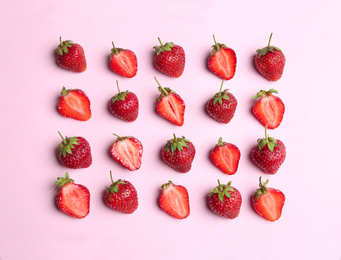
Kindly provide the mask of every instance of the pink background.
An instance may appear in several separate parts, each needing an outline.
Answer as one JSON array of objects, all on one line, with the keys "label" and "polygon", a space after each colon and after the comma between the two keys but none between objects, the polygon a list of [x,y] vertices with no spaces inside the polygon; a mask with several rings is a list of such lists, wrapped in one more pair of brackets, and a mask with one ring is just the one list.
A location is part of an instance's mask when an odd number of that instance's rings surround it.
[{"label": "pink background", "polygon": [[[1,134],[0,229],[0,260],[25,259],[122,259],[341,259],[341,246],[340,140],[339,109],[341,60],[340,55],[341,38],[340,1],[223,1],[195,0],[95,1],[20,0],[2,2],[0,19],[1,41],[0,77],[2,92],[0,106],[2,127]],[[250,161],[249,154],[257,139],[264,136],[264,129],[250,111],[254,101],[250,98],[260,90],[277,89],[286,106],[285,116],[280,128],[268,132],[287,145],[287,159],[274,177],[264,174]],[[213,33],[218,42],[224,43],[236,50],[238,63],[235,77],[224,84],[239,100],[235,118],[228,125],[218,124],[206,114],[204,108],[207,100],[219,90],[221,80],[206,69],[206,60],[213,43]],[[84,219],[80,220],[69,217],[56,208],[53,182],[67,171],[79,183],[88,187],[91,193],[91,213]],[[287,196],[281,219],[273,224],[256,215],[251,206],[250,197],[257,187],[259,176],[270,179],[269,186],[282,190]],[[68,136],[83,136],[91,143],[94,164],[88,169],[70,170],[61,166],[56,159],[56,147],[61,141],[57,131]],[[210,189],[216,186],[218,178],[226,184],[230,179],[243,196],[243,203],[239,217],[233,220],[224,219],[212,213],[207,206],[206,197]],[[110,185],[109,170],[116,179],[123,178],[132,182],[138,190],[140,206],[133,215],[124,215],[111,210],[104,203],[102,198],[104,187]],[[173,134],[185,136],[193,142],[197,150],[191,172],[180,175],[160,160],[160,149]],[[178,79],[168,78],[153,67],[153,46],[158,44],[157,36],[164,42],[173,41],[185,49],[187,59],[184,74]],[[115,139],[112,133],[136,136],[145,145],[142,166],[137,172],[129,172],[113,161],[107,150]],[[287,62],[283,77],[277,82],[271,83],[258,74],[252,65],[256,49],[266,46],[271,32],[273,32],[272,44],[281,48],[286,56]],[[187,219],[179,221],[169,216],[159,208],[157,202],[161,185],[169,180],[184,185],[189,190],[191,213]],[[62,117],[55,109],[62,87],[83,89],[91,100],[93,116],[87,123]],[[155,103],[158,93],[154,75],[164,87],[171,87],[182,96],[187,105],[183,127],[174,126],[155,114]],[[59,36],[80,43],[84,48],[89,68],[82,74],[71,73],[58,67],[55,61],[54,51],[59,43]],[[135,123],[127,123],[113,117],[107,109],[108,100],[116,93],[116,79],[120,84],[121,89],[135,92],[140,99],[140,115]],[[242,155],[238,172],[230,177],[223,174],[211,164],[208,155],[219,137],[238,146]],[[138,57],[139,67],[137,76],[131,79],[122,78],[108,69],[108,60],[113,40],[116,46],[133,50]]]}]

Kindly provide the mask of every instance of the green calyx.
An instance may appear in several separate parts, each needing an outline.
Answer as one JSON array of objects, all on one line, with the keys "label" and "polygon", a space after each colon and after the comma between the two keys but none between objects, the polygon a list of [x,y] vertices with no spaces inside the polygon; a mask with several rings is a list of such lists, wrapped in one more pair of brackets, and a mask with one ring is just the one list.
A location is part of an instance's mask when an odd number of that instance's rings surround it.
[{"label": "green calyx", "polygon": [[212,49],[211,56],[212,56],[222,48],[224,47],[227,48],[227,46],[225,44],[217,43],[214,34],[213,37],[215,43],[216,44],[212,45]]},{"label": "green calyx", "polygon": [[161,52],[162,53],[166,51],[172,51],[172,47],[174,47],[174,43],[170,42],[167,42],[164,46],[162,43],[159,37],[158,36],[159,43],[160,41],[160,46],[154,46],[155,51],[154,54],[155,52],[158,56]]},{"label": "green calyx", "polygon": [[156,100],[158,101],[169,94],[171,92],[175,93],[172,89],[168,88],[163,88],[156,78],[154,75],[154,77],[155,79],[158,85],[159,85],[158,90],[161,94],[160,95]]},{"label": "green calyx", "polygon": [[59,146],[59,150],[60,156],[63,155],[64,157],[68,154],[72,154],[72,149],[74,149],[76,144],[77,146],[78,144],[78,139],[75,137],[69,137],[71,138],[66,137],[64,138],[58,130],[59,135],[61,136],[62,140],[61,144]]},{"label": "green calyx", "polygon": [[259,186],[260,188],[255,192],[254,197],[255,201],[257,201],[261,195],[263,195],[267,193],[268,191],[266,184],[267,185],[269,181],[267,178],[266,182],[262,183],[261,178],[260,176],[259,181]]},{"label": "green calyx", "polygon": [[166,190],[169,186],[175,184],[171,181],[169,181],[169,182],[162,185],[161,188],[162,190]]},{"label": "green calyx", "polygon": [[67,171],[65,174],[65,177],[59,177],[58,176],[57,181],[54,182],[54,185],[57,185],[55,189],[56,191],[60,188],[68,183],[73,182],[74,182],[74,180],[69,178],[69,175]]},{"label": "green calyx", "polygon": [[68,52],[68,48],[72,47],[73,44],[75,44],[71,41],[70,40],[62,41],[62,39],[60,36],[60,43],[58,47],[56,49],[57,54],[59,55],[63,55],[64,53],[67,54]]},{"label": "green calyx", "polygon": [[114,44],[114,42],[112,42],[113,48],[111,50],[111,55],[116,55],[120,53],[123,49],[121,48],[116,48]]},{"label": "green calyx", "polygon": [[223,203],[224,200],[225,195],[226,197],[231,198],[231,192],[232,192],[236,191],[231,187],[232,181],[230,181],[226,184],[228,185],[222,184],[221,185],[219,179],[218,181],[218,186],[217,186],[213,189],[210,190],[210,192],[209,196],[212,196],[214,194],[218,194],[219,198]]},{"label": "green calyx", "polygon": [[214,106],[217,102],[220,104],[222,104],[223,99],[228,100],[230,100],[230,97],[227,95],[228,89],[226,89],[222,91],[222,89],[224,81],[223,80],[220,88],[220,91],[213,96],[213,102]]},{"label": "green calyx", "polygon": [[132,138],[132,136],[123,136],[123,137],[118,135],[114,133],[112,134],[114,135],[118,138],[114,141],[117,142],[119,142],[124,140],[128,138]]},{"label": "green calyx", "polygon": [[120,179],[118,181],[114,182],[112,177],[112,173],[110,170],[110,176],[112,184],[109,187],[105,187],[107,191],[107,195],[109,193],[119,193],[119,184],[125,184],[127,183]]},{"label": "green calyx", "polygon": [[277,47],[273,46],[270,46],[270,44],[273,33],[271,33],[268,44],[268,46],[261,49],[257,49],[257,51],[259,58],[263,56],[269,52],[274,52],[274,50],[281,51],[281,49]]},{"label": "green calyx", "polygon": [[272,153],[274,149],[277,146],[279,146],[276,139],[267,135],[267,125],[266,123],[265,130],[265,138],[257,140],[258,144],[258,146],[259,150],[263,149],[263,148],[266,144],[267,146]]},{"label": "green calyx", "polygon": [[67,89],[63,86],[61,93],[61,96],[65,96],[69,94],[73,89]]},{"label": "green calyx", "polygon": [[112,101],[115,102],[120,100],[124,101],[129,91],[128,90],[124,92],[122,92],[120,91],[118,81],[116,81],[117,85],[117,90],[118,88],[119,93],[118,93],[114,96],[112,97]]},{"label": "green calyx", "polygon": [[172,154],[177,150],[180,152],[185,148],[183,147],[188,147],[187,143],[191,143],[192,142],[188,140],[183,136],[180,138],[176,137],[175,133],[174,135],[174,138],[170,140],[167,141],[167,143],[164,148],[165,151],[171,150]]},{"label": "green calyx", "polygon": [[278,94],[277,90],[273,89],[271,89],[268,91],[262,90],[257,93],[258,94],[254,96],[251,98],[255,99],[268,96],[274,93],[277,94]]},{"label": "green calyx", "polygon": [[218,140],[218,144],[217,142],[216,146],[223,146],[227,143],[223,141],[222,137],[221,136]]}]

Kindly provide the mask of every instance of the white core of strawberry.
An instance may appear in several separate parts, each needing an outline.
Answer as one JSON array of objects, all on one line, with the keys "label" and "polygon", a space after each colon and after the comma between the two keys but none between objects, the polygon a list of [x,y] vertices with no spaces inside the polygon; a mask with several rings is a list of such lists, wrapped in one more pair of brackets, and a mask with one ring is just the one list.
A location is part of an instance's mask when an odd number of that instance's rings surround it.
[{"label": "white core of strawberry", "polygon": [[84,112],[81,100],[76,96],[78,95],[73,95],[72,92],[64,96],[64,99],[67,105],[71,107],[71,108],[79,113],[84,115]]},{"label": "white core of strawberry", "polygon": [[114,155],[120,162],[121,160],[123,164],[128,165],[130,169],[135,170],[137,169],[135,165],[140,165],[140,155],[138,150],[133,142],[128,139],[124,139],[124,140],[118,142],[116,146],[116,152]]},{"label": "white core of strawberry", "polygon": [[[182,193],[177,190],[177,188],[176,188],[171,185],[168,188],[163,191],[165,196],[168,198],[167,200],[169,204],[170,207],[175,211],[182,217],[185,217],[187,212],[186,211],[187,206],[184,202],[182,198],[183,198]],[[181,211],[178,210],[183,210]]]},{"label": "white core of strawberry", "polygon": [[177,104],[177,100],[175,99],[173,95],[168,95],[163,98],[164,105],[166,106],[166,111],[170,111],[173,113],[171,113],[173,118],[177,120],[175,121],[179,121],[181,120],[181,116],[178,109],[174,108],[174,104],[175,105]]}]

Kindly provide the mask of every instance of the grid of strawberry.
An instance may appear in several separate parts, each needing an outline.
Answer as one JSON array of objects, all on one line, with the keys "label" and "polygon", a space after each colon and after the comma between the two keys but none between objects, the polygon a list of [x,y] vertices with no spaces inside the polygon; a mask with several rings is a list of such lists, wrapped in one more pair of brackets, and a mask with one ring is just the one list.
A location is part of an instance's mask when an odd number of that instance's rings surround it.
[{"label": "grid of strawberry", "polygon": [[[253,98],[258,99],[253,108],[253,112],[256,117],[265,127],[265,138],[259,139],[251,154],[253,162],[267,174],[275,174],[285,160],[286,154],[286,148],[283,142],[267,135],[267,129],[274,129],[279,126],[283,118],[285,108],[281,99],[273,94],[278,94],[276,90],[270,89],[269,91],[261,90]],[[90,192],[85,186],[74,183],[67,172],[64,177],[56,178],[57,204],[60,210],[69,215],[78,218],[84,218],[89,214],[90,202]],[[84,137],[64,137],[60,134],[62,141],[58,148],[58,158],[62,165],[72,169],[90,167],[92,160],[89,142]],[[215,213],[223,217],[231,219],[238,217],[242,201],[240,192],[229,183],[225,185],[218,182],[218,186],[211,190],[208,199],[210,209]],[[161,153],[163,161],[179,172],[186,173],[190,170],[196,151],[194,146],[190,140],[174,135],[173,139],[169,140],[163,148]],[[267,187],[268,179],[265,183],[259,178],[259,188],[254,194],[252,198],[254,208],[259,215],[270,221],[275,221],[280,218],[285,199],[284,194],[279,190]],[[185,67],[185,53],[182,47],[171,42],[163,44],[159,38],[160,46],[155,46],[155,67],[161,72],[176,79],[181,76]],[[112,185],[106,187],[105,202],[112,209],[129,214],[133,213],[138,207],[137,191],[131,183],[125,180],[114,181],[110,172]],[[162,192],[159,199],[160,208],[177,219],[185,219],[190,213],[188,191],[184,186],[176,185],[170,181],[161,186]],[[67,89],[63,87],[58,105],[58,109],[63,116],[87,122],[91,117],[90,102],[84,91],[77,89]],[[115,140],[110,151],[113,158],[130,171],[134,171],[140,168],[143,151],[142,143],[135,137],[119,136]],[[277,47],[270,45],[272,33],[267,46],[258,50],[255,59],[255,65],[260,74],[270,81],[276,81],[281,78],[285,64],[285,57],[282,51]],[[157,111],[159,115],[174,124],[180,126],[184,124],[185,103],[179,94],[168,88],[163,88],[155,77],[160,95],[157,101]],[[234,77],[236,68],[236,55],[233,49],[216,42],[215,36],[211,54],[208,59],[208,66],[211,72],[224,80],[229,80]],[[207,102],[206,109],[209,115],[215,120],[226,125],[232,120],[237,106],[237,99],[227,90],[223,90],[223,81],[219,91]],[[68,40],[63,42],[60,37],[60,44],[57,48],[57,63],[64,69],[75,72],[84,72],[87,66],[84,51],[81,45]],[[216,167],[226,174],[233,175],[237,172],[240,156],[240,152],[237,146],[225,142],[220,138],[210,154],[212,161]],[[129,91],[121,92],[117,81],[118,93],[110,100],[109,109],[117,117],[128,122],[134,122],[138,116],[139,105],[137,96]],[[133,78],[137,72],[137,59],[135,53],[131,50],[115,47],[114,42],[110,59],[110,68],[116,73],[127,78]],[[75,196],[79,197],[75,204]]]}]

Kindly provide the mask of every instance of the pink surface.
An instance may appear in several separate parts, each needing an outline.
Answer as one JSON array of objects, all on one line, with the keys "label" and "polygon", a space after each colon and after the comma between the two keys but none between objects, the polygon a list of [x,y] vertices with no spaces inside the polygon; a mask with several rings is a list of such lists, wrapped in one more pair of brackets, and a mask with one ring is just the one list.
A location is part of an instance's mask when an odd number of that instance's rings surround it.
[{"label": "pink surface", "polygon": [[[0,104],[1,118],[0,249],[0,260],[21,259],[112,259],[341,259],[341,204],[339,158],[339,108],[341,59],[337,48],[341,45],[339,12],[341,1],[288,1],[276,4],[272,1],[155,1],[91,1],[21,0],[16,2],[4,1],[1,8],[1,59],[0,63],[2,96]],[[250,161],[249,154],[256,141],[264,135],[264,129],[251,113],[253,102],[251,98],[258,90],[276,88],[287,108],[282,125],[268,134],[283,141],[287,147],[287,159],[274,177],[264,174]],[[221,80],[207,69],[206,60],[213,42],[213,33],[217,40],[233,48],[237,54],[237,69],[235,77],[223,85],[236,96],[238,103],[236,115],[228,125],[219,124],[210,118],[204,110],[207,100],[220,89]],[[91,213],[84,219],[78,220],[61,213],[55,205],[54,181],[67,171],[79,183],[88,187],[91,193]],[[267,222],[255,213],[251,206],[250,197],[257,187],[259,176],[270,179],[269,186],[282,190],[287,196],[281,219],[274,223]],[[90,168],[79,170],[66,169],[56,159],[56,147],[61,141],[57,131],[68,136],[84,136],[92,147],[93,163]],[[132,182],[138,190],[140,207],[133,215],[124,215],[109,209],[103,202],[104,187],[110,184],[110,169],[115,179],[123,178]],[[216,186],[218,179],[226,184],[230,180],[243,196],[243,203],[239,217],[233,220],[224,219],[212,213],[207,206],[206,197],[210,189]],[[160,159],[160,149],[173,134],[186,136],[198,149],[191,172],[184,174],[177,173]],[[272,43],[282,49],[288,61],[283,76],[278,82],[271,83],[258,74],[252,64],[256,49],[266,46],[270,32],[274,32]],[[185,49],[187,59],[184,74],[178,79],[170,78],[158,72],[153,65],[153,46],[158,44],[157,36],[164,42],[172,41]],[[184,185],[189,190],[191,213],[188,218],[180,221],[172,218],[161,210],[157,203],[161,185],[169,180]],[[114,134],[136,136],[145,145],[142,166],[137,172],[130,172],[119,165],[109,156],[110,145],[115,139]],[[91,100],[93,116],[87,123],[61,117],[56,108],[62,86],[83,89]],[[155,103],[158,93],[154,75],[163,86],[172,88],[182,96],[186,103],[185,124],[181,127],[173,126],[155,113]],[[89,67],[83,74],[76,74],[59,68],[55,61],[54,51],[59,42],[59,36],[75,41],[84,47]],[[230,177],[223,174],[209,161],[208,153],[220,137],[238,146],[242,154],[238,173]],[[140,100],[140,114],[136,122],[126,123],[112,116],[107,107],[108,101],[116,92],[116,79],[120,84],[120,89],[134,91]],[[108,60],[113,40],[116,46],[133,50],[137,54],[139,69],[135,78],[125,79],[109,70]]]}]

